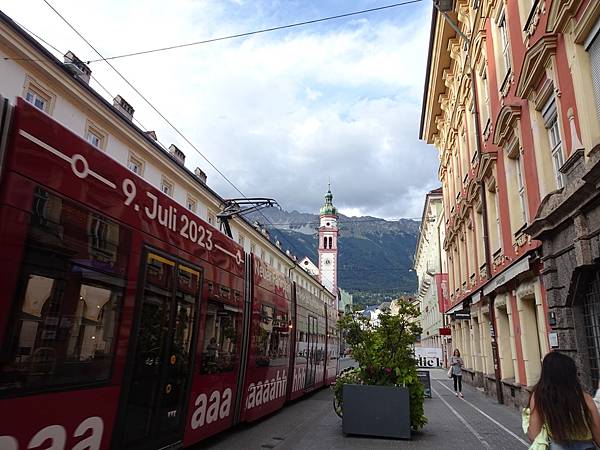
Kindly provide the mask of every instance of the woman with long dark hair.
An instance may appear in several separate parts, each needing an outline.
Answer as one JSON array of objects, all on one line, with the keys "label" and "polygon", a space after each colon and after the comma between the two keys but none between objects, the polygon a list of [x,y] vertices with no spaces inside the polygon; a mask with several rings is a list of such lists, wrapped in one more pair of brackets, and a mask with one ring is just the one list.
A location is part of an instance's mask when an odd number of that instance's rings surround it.
[{"label": "woman with long dark hair", "polygon": [[577,370],[574,360],[568,356],[554,351],[544,357],[540,379],[533,389],[529,403],[529,411],[524,411],[525,417],[529,416],[529,423],[527,429],[527,435],[535,443],[546,444],[550,450],[592,450],[596,448],[593,441],[600,442],[600,415],[591,396],[583,390],[577,375]]}]

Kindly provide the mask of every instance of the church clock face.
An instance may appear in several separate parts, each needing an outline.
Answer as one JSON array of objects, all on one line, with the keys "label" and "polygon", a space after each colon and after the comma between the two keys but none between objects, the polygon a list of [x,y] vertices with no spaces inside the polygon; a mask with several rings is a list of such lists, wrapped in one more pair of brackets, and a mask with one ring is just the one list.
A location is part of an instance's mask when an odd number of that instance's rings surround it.
[{"label": "church clock face", "polygon": [[324,260],[324,264],[327,266],[331,265],[331,259],[327,258]]}]

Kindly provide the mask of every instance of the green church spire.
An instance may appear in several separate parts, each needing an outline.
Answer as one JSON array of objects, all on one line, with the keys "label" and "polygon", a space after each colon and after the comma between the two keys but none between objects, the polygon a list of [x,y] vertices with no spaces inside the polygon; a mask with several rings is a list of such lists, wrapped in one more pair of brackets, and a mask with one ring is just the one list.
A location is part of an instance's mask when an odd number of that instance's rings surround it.
[{"label": "green church spire", "polygon": [[320,211],[320,215],[337,215],[337,208],[332,204],[333,196],[331,192],[330,185],[329,183],[327,194],[326,192],[325,199],[325,204],[321,207]]}]

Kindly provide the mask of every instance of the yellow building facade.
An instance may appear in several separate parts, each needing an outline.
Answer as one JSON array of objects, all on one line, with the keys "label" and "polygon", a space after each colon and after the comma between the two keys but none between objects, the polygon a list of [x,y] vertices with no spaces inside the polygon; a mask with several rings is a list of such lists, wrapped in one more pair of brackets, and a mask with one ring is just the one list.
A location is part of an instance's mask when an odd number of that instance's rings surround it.
[{"label": "yellow building facade", "polygon": [[[546,257],[547,248],[555,254],[554,262],[560,259],[557,238],[547,227],[558,225],[549,219],[558,192],[568,192],[581,183],[573,173],[586,162],[598,142],[598,97],[600,90],[600,62],[595,66],[598,25],[600,3],[592,1],[513,0],[459,1],[448,12],[433,10],[420,137],[437,148],[440,160],[438,177],[442,183],[446,234],[443,245],[447,258],[451,303],[446,312],[451,322],[453,347],[461,349],[467,369],[465,378],[505,402],[520,405],[528,398],[528,389],[538,381],[543,357],[552,347],[572,351],[577,347],[576,324],[569,321],[566,290],[557,282],[549,289],[552,273]],[[597,367],[591,363],[595,348],[587,348],[588,355],[579,360],[583,368],[588,368],[587,383],[597,382]],[[594,299],[587,308],[596,307]]]}]

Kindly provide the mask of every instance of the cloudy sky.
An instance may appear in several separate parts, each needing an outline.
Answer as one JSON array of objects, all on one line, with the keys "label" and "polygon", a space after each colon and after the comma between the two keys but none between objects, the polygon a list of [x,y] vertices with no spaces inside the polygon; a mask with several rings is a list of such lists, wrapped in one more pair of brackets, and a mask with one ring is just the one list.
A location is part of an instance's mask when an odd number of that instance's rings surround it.
[{"label": "cloudy sky", "polygon": [[[418,135],[431,12],[430,0],[414,4],[332,21],[258,35],[111,61],[115,67],[247,196],[273,197],[287,210],[315,212],[321,204],[330,178],[337,207],[346,215],[370,215],[387,218],[420,217],[425,192],[436,187],[437,157],[433,148],[419,141]],[[109,1],[49,0],[105,57],[224,36],[382,6],[395,0],[144,0]],[[225,197],[241,196],[117,76],[103,61],[90,64],[94,76],[113,96],[120,94],[136,109],[135,116],[146,129],[155,130],[164,145],[174,143],[186,153],[188,168],[201,167],[207,172],[209,185]],[[84,61],[98,57],[42,0],[3,0],[1,10],[64,53],[70,49]],[[93,82],[93,86],[108,98],[109,94]]]}]

